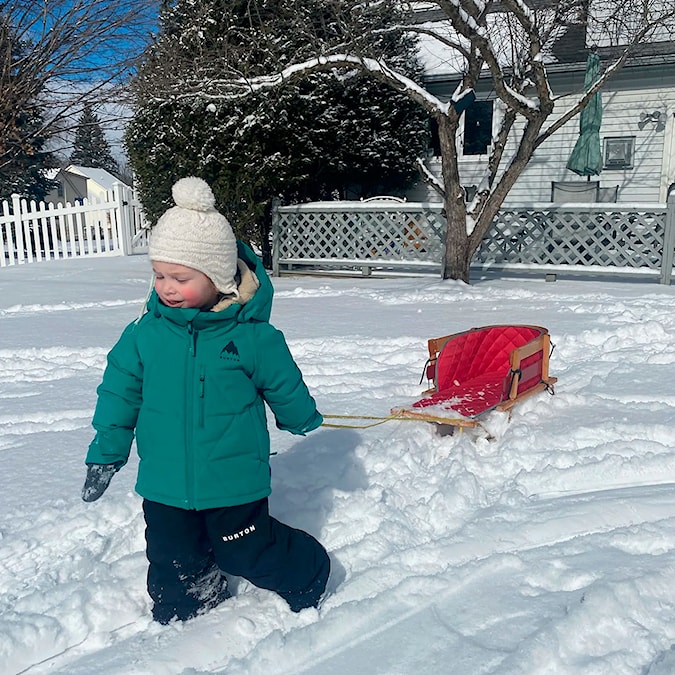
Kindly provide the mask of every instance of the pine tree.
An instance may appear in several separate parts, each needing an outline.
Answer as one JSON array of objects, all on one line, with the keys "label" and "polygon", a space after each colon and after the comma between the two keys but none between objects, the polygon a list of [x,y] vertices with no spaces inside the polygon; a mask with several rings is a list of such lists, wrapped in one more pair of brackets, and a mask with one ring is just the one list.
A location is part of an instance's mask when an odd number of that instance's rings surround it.
[{"label": "pine tree", "polygon": [[0,102],[0,198],[7,198],[15,193],[26,198],[41,201],[55,184],[47,176],[47,170],[56,166],[55,157],[45,148],[46,142],[44,133],[45,125],[41,109],[36,100],[30,100],[18,109],[12,105],[12,93],[24,87],[23,76],[16,65],[30,49],[30,44],[17,38],[16,33],[4,18],[0,15],[0,53],[2,60],[0,67],[0,88],[3,92]]},{"label": "pine tree", "polygon": [[[415,160],[428,144],[426,115],[405,98],[376,83],[351,73],[319,73],[304,82],[236,100],[212,100],[209,96],[209,79],[232,73],[261,74],[302,55],[310,55],[318,40],[341,40],[339,17],[333,6],[319,0],[250,0],[224,3],[218,0],[178,0],[173,7],[166,6],[162,13],[160,38],[150,51],[135,83],[138,107],[125,139],[130,160],[137,174],[144,207],[152,220],[168,206],[172,181],[191,172],[211,182],[220,206],[227,212],[239,236],[267,247],[271,197],[278,196],[287,202],[400,193],[416,175]],[[411,73],[419,73],[411,43],[382,31],[381,44],[368,46],[387,53]],[[166,89],[179,82],[192,89],[180,95],[161,98]],[[384,24],[384,14],[369,18]]]},{"label": "pine tree", "polygon": [[74,142],[74,148],[69,160],[73,164],[88,167],[104,169],[114,175],[118,174],[119,168],[111,153],[110,146],[104,134],[99,117],[94,112],[91,105],[86,104],[77,124]]}]

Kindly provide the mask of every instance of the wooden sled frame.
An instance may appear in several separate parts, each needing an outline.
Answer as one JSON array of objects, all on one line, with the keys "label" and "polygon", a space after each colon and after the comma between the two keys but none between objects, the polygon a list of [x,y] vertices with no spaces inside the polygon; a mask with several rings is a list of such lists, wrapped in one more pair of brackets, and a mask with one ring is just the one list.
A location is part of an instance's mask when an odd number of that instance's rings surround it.
[{"label": "wooden sled frame", "polygon": [[[479,417],[492,410],[505,411],[510,409],[518,402],[546,390],[552,392],[557,379],[549,375],[549,363],[551,351],[550,335],[545,327],[523,324],[522,326],[540,331],[540,335],[523,345],[512,349],[509,358],[511,380],[507,397],[494,406],[473,417],[452,416],[452,410],[448,410],[448,415],[434,414],[423,409],[397,408],[391,409],[391,414],[400,417],[425,421],[443,426],[462,427],[475,427],[480,425]],[[439,355],[449,340],[471,332],[505,327],[500,325],[488,325],[490,326],[473,327],[469,330],[428,340],[429,359],[425,365],[425,374],[428,380],[435,380],[436,367]],[[518,394],[518,390],[521,380],[527,380],[529,374],[527,367],[524,373],[521,367],[522,361],[541,351],[541,374],[539,383]],[[428,395],[436,393],[437,389],[435,385],[422,393]]]}]

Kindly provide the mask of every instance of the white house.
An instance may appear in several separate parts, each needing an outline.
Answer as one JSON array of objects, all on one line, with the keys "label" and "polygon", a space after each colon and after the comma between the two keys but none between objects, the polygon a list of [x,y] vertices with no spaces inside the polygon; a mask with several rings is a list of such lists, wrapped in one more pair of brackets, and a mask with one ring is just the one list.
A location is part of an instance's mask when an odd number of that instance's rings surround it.
[{"label": "white house", "polygon": [[113,189],[114,183],[122,182],[106,170],[98,168],[70,165],[57,172],[53,178],[58,183],[57,187],[46,196],[45,201],[49,203],[80,203],[85,198],[92,202],[104,202],[108,200],[108,195]]},{"label": "white house", "polygon": [[[670,33],[664,33],[657,42],[642,45],[601,91],[603,114],[600,137],[603,154],[603,167],[600,175],[586,179],[567,169],[566,163],[579,135],[579,117],[574,118],[540,146],[506,198],[505,203],[581,201],[664,202],[675,183],[675,44]],[[477,101],[465,112],[458,145],[461,180],[469,198],[483,175],[503,109],[496,95],[490,74],[486,71],[476,90]],[[565,34],[547,66],[550,87],[558,101],[549,122],[553,122],[578,99],[583,87],[589,44],[594,46],[604,66],[612,62],[616,53],[588,28],[586,33],[581,25]],[[422,39],[419,50],[425,67],[425,86],[436,96],[448,100],[459,83],[457,59],[451,50],[445,50],[430,39]],[[439,201],[436,192],[421,181],[407,196],[412,201]],[[440,175],[440,160],[435,149],[426,162],[433,174]],[[443,23],[438,12],[429,11],[423,18],[438,28]],[[445,20],[445,29],[452,31]]]}]

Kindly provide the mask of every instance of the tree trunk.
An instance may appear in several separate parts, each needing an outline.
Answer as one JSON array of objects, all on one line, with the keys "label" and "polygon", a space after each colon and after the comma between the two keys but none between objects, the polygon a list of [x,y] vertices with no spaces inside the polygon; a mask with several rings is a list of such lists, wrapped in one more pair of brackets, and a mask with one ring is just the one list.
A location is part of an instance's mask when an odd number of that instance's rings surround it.
[{"label": "tree trunk", "polygon": [[469,284],[469,269],[470,261],[469,242],[466,225],[466,205],[464,192],[459,175],[456,136],[459,119],[459,115],[451,109],[448,113],[438,118],[438,128],[444,190],[444,208],[447,224],[445,240],[445,251],[442,278],[461,280]]},{"label": "tree trunk", "polygon": [[469,283],[470,279],[470,265],[471,253],[469,250],[469,243],[466,233],[466,216],[457,215],[453,215],[447,204],[446,199],[447,228],[445,242],[445,252],[443,272],[443,278],[459,280]]},{"label": "tree trunk", "polygon": [[266,207],[262,220],[259,224],[260,247],[261,249],[263,266],[267,269],[272,269],[273,261],[270,235],[272,228],[273,207],[271,201]]}]

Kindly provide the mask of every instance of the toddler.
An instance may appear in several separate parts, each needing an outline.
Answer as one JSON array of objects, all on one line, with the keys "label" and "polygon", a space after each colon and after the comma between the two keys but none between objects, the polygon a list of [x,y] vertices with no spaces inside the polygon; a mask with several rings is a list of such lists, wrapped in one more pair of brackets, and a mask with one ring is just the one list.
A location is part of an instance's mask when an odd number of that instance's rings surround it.
[{"label": "toddler", "polygon": [[269,323],[273,289],[261,262],[247,246],[237,241],[227,220],[215,208],[215,198],[208,184],[199,178],[189,177],[177,181],[171,190],[176,205],[165,212],[150,233],[149,254],[156,281],[142,317],[128,325],[109,354],[93,420],[96,433],[86,457],[87,473],[82,496],[87,503],[101,497],[113,476],[127,461],[135,434],[139,461],[136,489],[143,499],[149,567],[147,581],[154,619],[164,625],[174,619],[187,620],[229,598],[225,573],[241,576],[257,586],[277,592],[295,612],[317,605],[326,585],[330,564],[325,548],[308,533],[287,526],[269,515],[270,473],[270,445],[265,408],[267,402],[279,428],[301,436],[319,426],[323,420],[280,331]]}]

